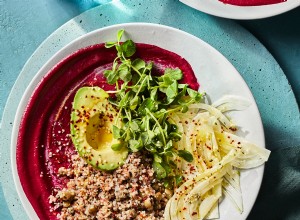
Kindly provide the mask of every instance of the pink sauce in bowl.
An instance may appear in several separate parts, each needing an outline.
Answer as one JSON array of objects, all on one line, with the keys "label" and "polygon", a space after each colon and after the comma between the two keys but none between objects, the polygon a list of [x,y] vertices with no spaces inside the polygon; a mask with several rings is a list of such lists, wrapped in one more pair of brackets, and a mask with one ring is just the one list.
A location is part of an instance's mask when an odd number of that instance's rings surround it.
[{"label": "pink sauce in bowl", "polygon": [[265,5],[276,4],[288,1],[286,0],[218,0],[226,4],[241,6],[260,6]]},{"label": "pink sauce in bowl", "polygon": [[[113,90],[113,86],[107,84],[103,74],[104,70],[110,68],[115,57],[116,53],[114,49],[106,49],[103,44],[98,44],[82,49],[67,57],[51,70],[46,75],[37,86],[31,97],[25,110],[21,121],[18,135],[16,152],[17,170],[23,190],[34,209],[40,219],[56,219],[56,213],[51,211],[48,199],[54,188],[62,188],[66,185],[67,179],[63,177],[58,176],[57,172],[60,167],[70,167],[70,157],[77,152],[72,143],[70,136],[70,118],[72,102],[77,89],[83,86],[99,86],[106,90]],[[161,74],[163,69],[168,67],[173,68],[179,67],[184,72],[184,79],[181,81],[190,85],[190,87],[197,90],[199,85],[192,69],[188,62],[177,54],[152,45],[142,44],[137,44],[137,52],[135,56],[148,61],[152,61],[157,65],[155,70],[157,74]]]}]

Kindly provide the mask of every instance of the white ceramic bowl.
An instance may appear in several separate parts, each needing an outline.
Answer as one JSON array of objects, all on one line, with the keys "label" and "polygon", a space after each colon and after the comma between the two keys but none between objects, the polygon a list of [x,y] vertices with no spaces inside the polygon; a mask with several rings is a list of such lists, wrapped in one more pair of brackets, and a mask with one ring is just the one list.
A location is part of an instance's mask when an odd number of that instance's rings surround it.
[{"label": "white ceramic bowl", "polygon": [[300,0],[288,0],[285,2],[270,5],[254,6],[237,6],[233,5],[225,4],[217,0],[179,0],[183,3],[191,7],[203,12],[220,17],[234,19],[239,19],[243,20],[250,19],[256,19],[265,18],[281,14],[288,11],[300,6]]},{"label": "white ceramic bowl", "polygon": [[[258,109],[253,97],[248,87],[243,79],[237,71],[225,57],[212,47],[198,38],[185,32],[169,27],[155,24],[143,23],[129,23],[116,25],[100,29],[87,34],[77,39],[69,44],[58,52],[43,66],[30,83],[20,102],[14,122],[11,144],[11,154],[12,168],[14,180],[20,199],[28,215],[32,219],[38,219],[36,214],[25,194],[22,188],[16,166],[16,144],[21,117],[34,90],[45,74],[54,66],[65,57],[79,49],[91,45],[108,41],[115,40],[117,31],[124,28],[126,32],[125,38],[129,38],[136,42],[152,44],[174,52],[180,55],[190,63],[199,81],[201,91],[206,91],[212,101],[216,100],[224,95],[237,95],[249,100],[251,104],[249,108],[240,112],[234,112],[232,115],[237,125],[240,126],[246,135],[245,138],[265,148],[263,127]],[[227,198],[220,204],[220,219],[245,219],[248,215],[255,201],[262,181],[264,166],[241,173],[241,184],[243,196],[244,212],[240,215]]]}]

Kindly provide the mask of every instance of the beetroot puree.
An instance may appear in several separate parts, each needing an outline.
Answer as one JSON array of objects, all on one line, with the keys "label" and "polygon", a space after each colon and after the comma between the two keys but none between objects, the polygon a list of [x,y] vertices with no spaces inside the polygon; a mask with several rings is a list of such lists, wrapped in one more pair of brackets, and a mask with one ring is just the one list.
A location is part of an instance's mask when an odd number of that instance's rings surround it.
[{"label": "beetroot puree", "polygon": [[[24,113],[20,126],[17,144],[17,168],[19,177],[24,191],[27,197],[40,219],[56,219],[56,213],[50,211],[50,207],[48,198],[54,188],[61,188],[66,185],[67,179],[58,176],[57,172],[60,167],[71,167],[70,160],[72,155],[76,153],[70,137],[70,118],[72,102],[77,89],[83,86],[99,86],[106,90],[115,88],[107,84],[103,75],[103,71],[111,67],[116,54],[115,49],[106,49],[103,44],[88,47],[80,50],[66,58],[51,70],[41,81],[35,90]],[[156,64],[155,73],[161,73],[164,68],[168,67],[173,68],[178,67],[183,71],[184,75],[183,83],[188,83],[191,88],[198,90],[199,86],[196,78],[191,67],[187,61],[178,55],[155,46],[144,44],[137,44],[137,52],[135,56],[148,61],[152,61]]]},{"label": "beetroot puree", "polygon": [[241,6],[256,6],[267,5],[281,3],[286,1],[288,0],[218,0],[226,4],[236,5]]}]

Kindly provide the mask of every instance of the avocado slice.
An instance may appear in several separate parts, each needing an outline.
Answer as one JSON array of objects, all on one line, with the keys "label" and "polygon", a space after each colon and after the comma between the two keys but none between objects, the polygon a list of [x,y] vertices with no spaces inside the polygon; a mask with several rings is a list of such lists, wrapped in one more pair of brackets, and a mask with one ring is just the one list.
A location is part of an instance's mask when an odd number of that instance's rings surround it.
[{"label": "avocado slice", "polygon": [[[109,95],[102,89],[98,87],[81,87],[74,96],[73,107],[71,115],[71,122],[70,124],[72,140],[80,156],[93,166],[102,170],[113,170],[124,164],[124,162],[128,154],[128,148],[121,141],[114,138],[112,133],[112,129],[114,122],[119,128],[122,123],[120,119],[116,124],[115,120],[118,113],[114,107],[108,102]],[[120,150],[116,151],[112,150],[111,146],[115,144],[121,144],[123,145]]]}]

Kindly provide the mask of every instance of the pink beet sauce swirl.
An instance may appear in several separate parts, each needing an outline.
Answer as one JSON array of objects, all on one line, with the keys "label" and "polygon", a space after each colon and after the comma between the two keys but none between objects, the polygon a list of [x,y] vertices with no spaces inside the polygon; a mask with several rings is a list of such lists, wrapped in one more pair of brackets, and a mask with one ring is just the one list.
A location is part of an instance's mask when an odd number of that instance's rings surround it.
[{"label": "pink beet sauce swirl", "polygon": [[[80,50],[64,59],[51,70],[46,75],[38,85],[33,93],[27,106],[21,121],[17,143],[17,151],[16,156],[18,173],[24,192],[40,219],[56,219],[56,213],[51,212],[48,198],[54,188],[63,188],[68,180],[57,175],[57,171],[61,167],[69,168],[71,166],[70,161],[71,156],[76,153],[70,137],[70,117],[73,99],[77,89],[83,86],[98,86],[106,90],[114,90],[113,86],[107,84],[102,72],[111,67],[116,54],[115,49],[106,49],[103,44],[97,44]],[[192,69],[188,62],[177,54],[152,45],[144,44],[137,44],[137,51],[135,56],[145,60],[146,61],[154,61],[156,74],[161,74],[163,69],[168,68],[180,68],[184,74],[184,78],[181,82],[189,84],[191,88],[198,90],[199,85]]]},{"label": "pink beet sauce swirl", "polygon": [[218,0],[226,4],[241,6],[258,6],[265,5],[276,4],[288,1],[286,0]]}]

